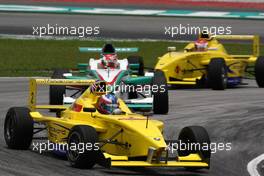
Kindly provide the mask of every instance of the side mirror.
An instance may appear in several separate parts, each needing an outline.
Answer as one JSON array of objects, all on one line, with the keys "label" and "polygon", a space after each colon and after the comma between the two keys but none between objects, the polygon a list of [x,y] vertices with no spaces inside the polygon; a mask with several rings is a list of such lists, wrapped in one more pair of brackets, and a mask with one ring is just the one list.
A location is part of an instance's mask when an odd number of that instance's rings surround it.
[{"label": "side mirror", "polygon": [[169,47],[167,48],[168,52],[172,52],[176,51],[176,47]]},{"label": "side mirror", "polygon": [[84,106],[83,111],[84,112],[90,112],[91,113],[96,112],[96,108],[86,108],[88,107],[85,108]]}]

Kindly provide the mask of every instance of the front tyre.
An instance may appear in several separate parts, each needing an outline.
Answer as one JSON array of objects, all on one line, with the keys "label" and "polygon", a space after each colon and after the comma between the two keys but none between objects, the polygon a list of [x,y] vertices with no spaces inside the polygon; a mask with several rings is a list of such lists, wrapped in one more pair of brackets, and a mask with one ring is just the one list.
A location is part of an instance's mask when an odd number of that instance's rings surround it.
[{"label": "front tyre", "polygon": [[[178,138],[180,144],[178,145],[181,146],[186,146],[181,149],[181,147],[180,146],[178,152],[179,156],[187,156],[190,154],[194,153],[198,153],[202,159],[204,161],[209,164],[210,164],[211,151],[210,146],[211,143],[210,140],[208,133],[205,128],[204,128],[200,126],[187,126],[189,127],[184,127],[181,131]],[[188,168],[191,169],[200,169],[198,168]]]},{"label": "front tyre", "polygon": [[[164,73],[160,70],[156,70],[154,73],[152,88],[153,100],[153,110],[155,114],[167,114],[169,109],[169,103],[168,92],[168,88],[166,78]],[[156,88],[153,87],[155,86]],[[159,89],[156,89],[157,88]]]},{"label": "front tyre", "polygon": [[[49,94],[49,101],[50,105],[63,105],[63,96],[65,95],[66,91],[66,86],[51,85],[50,87]],[[53,79],[64,79],[63,73],[64,74],[69,72],[69,70],[65,69],[56,69],[51,77]],[[51,112],[57,112],[58,110],[54,109],[56,110],[51,110]]]},{"label": "front tyre", "polygon": [[225,62],[226,61],[222,58],[212,58],[208,66],[208,83],[210,87],[214,90],[222,90],[226,89],[227,85],[227,68]]},{"label": "front tyre", "polygon": [[255,64],[255,75],[256,81],[259,87],[262,88],[264,87],[264,57],[262,56],[258,57],[258,58]]},{"label": "front tyre", "polygon": [[[93,127],[89,126],[79,125],[81,126],[77,126],[73,127],[68,137],[68,146],[69,148],[67,152],[67,156],[69,163],[70,161],[71,166],[78,168],[82,168],[91,169],[96,163],[99,153],[99,145],[97,144],[98,138],[97,132],[96,131]],[[88,148],[84,148],[84,150],[83,150],[79,148],[81,146],[89,146],[89,150]]]},{"label": "front tyre", "polygon": [[15,149],[25,150],[29,148],[31,144],[33,136],[33,121],[30,115],[30,111],[28,108],[22,107],[14,107],[9,109],[6,115],[4,126],[4,136],[6,144],[7,144],[8,148]]}]

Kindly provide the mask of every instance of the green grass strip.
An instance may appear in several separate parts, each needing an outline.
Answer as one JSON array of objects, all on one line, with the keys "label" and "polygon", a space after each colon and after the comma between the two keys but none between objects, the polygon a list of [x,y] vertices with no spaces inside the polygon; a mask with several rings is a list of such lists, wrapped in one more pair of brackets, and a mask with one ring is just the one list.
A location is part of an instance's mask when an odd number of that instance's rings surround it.
[{"label": "green grass strip", "polygon": [[[0,39],[0,49],[1,47],[0,56],[0,76],[49,76],[54,68],[76,68],[77,63],[87,63],[90,57],[91,58],[99,59],[100,53],[80,53],[77,47],[102,47],[106,41],[93,41],[85,40],[87,41],[73,40],[43,40],[39,39],[35,40],[21,39]],[[170,41],[109,41],[117,47],[139,47],[139,52],[134,54],[143,56],[146,67],[154,67],[158,57],[166,53],[168,46],[176,46],[177,50],[181,50],[187,43],[178,43]],[[248,54],[251,50],[251,44],[231,44],[229,43],[225,45],[229,52],[233,54]],[[122,54],[119,54],[119,58],[126,57],[132,53]],[[261,54],[264,55],[264,50],[261,48]]]}]

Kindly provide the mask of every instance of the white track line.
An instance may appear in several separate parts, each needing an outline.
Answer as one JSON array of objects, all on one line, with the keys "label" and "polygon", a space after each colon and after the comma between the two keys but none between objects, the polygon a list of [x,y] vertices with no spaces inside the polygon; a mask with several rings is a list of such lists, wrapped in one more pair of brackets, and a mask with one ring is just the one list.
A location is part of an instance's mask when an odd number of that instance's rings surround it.
[{"label": "white track line", "polygon": [[82,38],[70,36],[45,36],[41,37],[32,35],[26,35],[0,34],[0,39],[10,39],[33,40],[37,39],[48,40],[71,40],[90,41],[118,41],[123,42],[121,41],[127,42],[132,41],[130,42],[136,41],[145,42],[156,42],[163,41],[179,43],[188,43],[192,41],[188,40],[176,40],[170,39],[172,40],[162,39],[146,39],[132,39],[126,38],[128,39],[114,38]]},{"label": "white track line", "polygon": [[248,163],[247,168],[248,171],[251,176],[261,176],[258,172],[257,167],[260,162],[264,160],[264,154],[261,155],[255,158],[251,161]]}]

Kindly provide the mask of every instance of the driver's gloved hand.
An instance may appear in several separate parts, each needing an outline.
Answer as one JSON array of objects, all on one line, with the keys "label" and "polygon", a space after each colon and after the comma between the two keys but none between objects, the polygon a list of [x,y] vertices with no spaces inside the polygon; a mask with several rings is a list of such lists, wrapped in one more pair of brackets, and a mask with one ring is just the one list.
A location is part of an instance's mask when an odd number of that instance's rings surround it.
[{"label": "driver's gloved hand", "polygon": [[120,109],[118,108],[113,111],[113,115],[119,115],[123,114],[123,111]]}]

